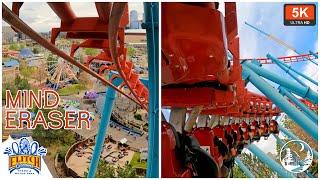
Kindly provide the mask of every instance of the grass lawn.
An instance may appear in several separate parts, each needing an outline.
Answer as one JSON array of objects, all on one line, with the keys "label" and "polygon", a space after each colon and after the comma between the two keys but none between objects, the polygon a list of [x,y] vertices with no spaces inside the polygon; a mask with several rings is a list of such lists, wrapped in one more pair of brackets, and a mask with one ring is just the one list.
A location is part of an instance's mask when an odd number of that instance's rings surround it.
[{"label": "grass lawn", "polygon": [[130,160],[130,165],[134,168],[148,169],[147,168],[147,162],[145,161],[140,162],[140,153],[136,152],[135,152],[131,161]]},{"label": "grass lawn", "polygon": [[78,93],[79,91],[84,90],[86,89],[85,85],[81,84],[74,84],[70,85],[58,90],[59,95],[62,96],[66,96]]}]

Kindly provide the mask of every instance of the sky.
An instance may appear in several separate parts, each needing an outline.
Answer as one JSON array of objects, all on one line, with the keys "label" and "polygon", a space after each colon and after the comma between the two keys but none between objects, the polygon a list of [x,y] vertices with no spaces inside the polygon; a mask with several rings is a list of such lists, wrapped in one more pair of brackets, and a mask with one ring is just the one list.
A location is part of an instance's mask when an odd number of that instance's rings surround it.
[{"label": "sky", "polygon": [[[52,27],[60,27],[60,21],[58,17],[52,10],[47,3],[43,2],[27,2],[23,4],[20,10],[20,18],[26,22],[30,26],[38,32],[49,32]],[[71,2],[71,6],[77,16],[82,17],[97,17],[98,15],[93,2]],[[136,10],[138,13],[138,18],[142,20],[143,10],[143,3],[133,2],[128,4],[129,6],[129,12],[132,10]],[[6,2],[5,1],[5,5],[11,9],[12,3]],[[3,21],[3,25],[9,25]]]}]

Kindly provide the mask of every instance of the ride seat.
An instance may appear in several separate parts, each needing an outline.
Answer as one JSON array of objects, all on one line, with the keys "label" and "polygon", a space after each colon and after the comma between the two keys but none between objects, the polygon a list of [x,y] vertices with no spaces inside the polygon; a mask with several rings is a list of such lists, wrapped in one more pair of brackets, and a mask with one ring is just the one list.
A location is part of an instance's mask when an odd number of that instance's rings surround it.
[{"label": "ride seat", "polygon": [[162,177],[167,178],[191,177],[192,177],[192,175],[191,170],[184,166],[184,162],[183,159],[184,159],[183,155],[184,154],[177,152],[181,150],[181,146],[179,134],[177,133],[175,129],[170,123],[163,121],[162,120],[161,127],[161,137],[162,141],[161,144],[162,160],[161,173]]},{"label": "ride seat", "polygon": [[201,148],[196,138],[185,134],[181,134],[175,130],[173,126],[167,122],[162,122],[162,170],[162,177],[170,178],[175,177],[219,177],[220,170],[217,164],[213,158],[206,152]]}]

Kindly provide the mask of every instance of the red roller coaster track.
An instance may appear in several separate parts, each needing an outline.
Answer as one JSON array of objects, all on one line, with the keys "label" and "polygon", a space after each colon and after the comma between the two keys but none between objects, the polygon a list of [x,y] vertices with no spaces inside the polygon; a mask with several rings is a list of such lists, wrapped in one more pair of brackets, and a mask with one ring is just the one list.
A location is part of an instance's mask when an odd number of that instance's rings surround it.
[{"label": "red roller coaster track", "polygon": [[[301,55],[285,56],[283,56],[276,58],[284,62],[285,63],[299,62],[303,61],[307,61],[307,59],[312,60],[316,60],[317,58],[310,54],[305,54]],[[246,58],[240,60],[254,60],[254,59],[259,61],[262,64],[273,64],[272,60],[271,60],[267,58],[253,58],[245,59]],[[318,54],[317,52],[316,54]]]}]

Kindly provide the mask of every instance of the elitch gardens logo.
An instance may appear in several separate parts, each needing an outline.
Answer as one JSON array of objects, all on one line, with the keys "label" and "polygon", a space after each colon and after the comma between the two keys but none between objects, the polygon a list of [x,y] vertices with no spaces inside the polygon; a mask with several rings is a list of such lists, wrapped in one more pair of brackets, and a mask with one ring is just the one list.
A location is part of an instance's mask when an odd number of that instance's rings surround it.
[{"label": "elitch gardens logo", "polygon": [[47,153],[47,149],[43,147],[39,147],[39,143],[35,141],[30,142],[27,138],[23,137],[25,138],[21,138],[19,142],[13,142],[10,147],[6,147],[4,154],[7,154],[9,158],[8,171],[9,169],[10,174],[38,174],[41,170],[41,157],[45,156]]}]

